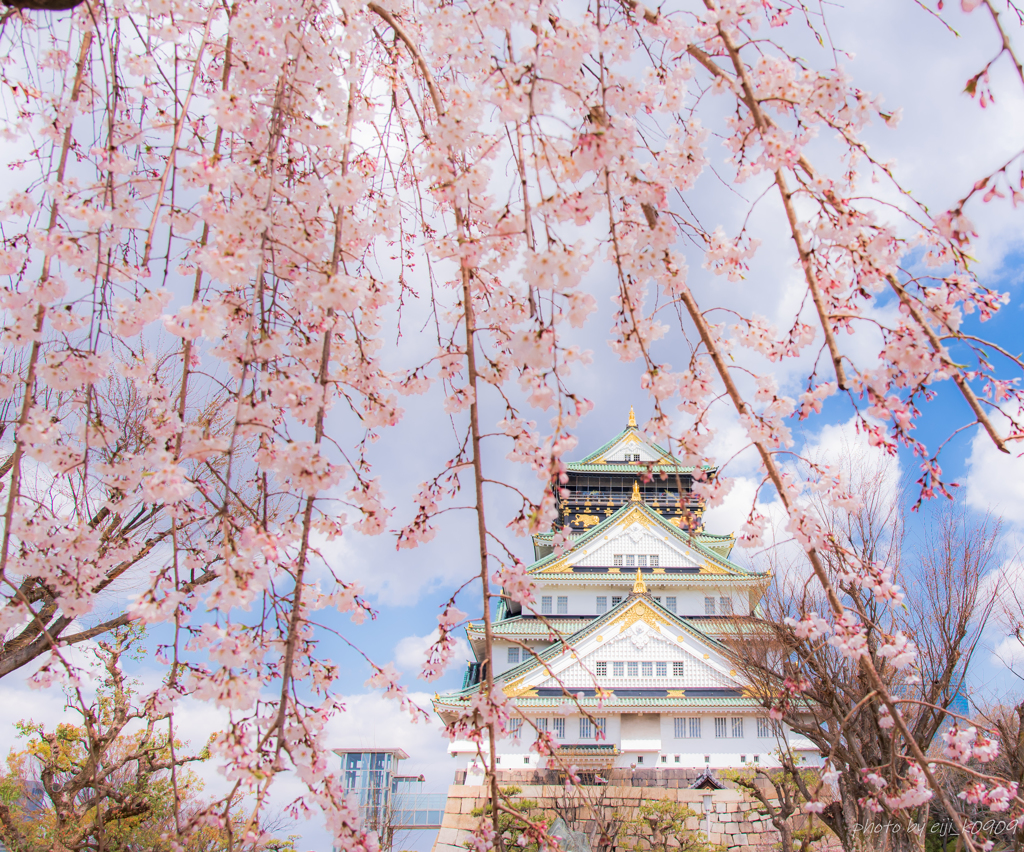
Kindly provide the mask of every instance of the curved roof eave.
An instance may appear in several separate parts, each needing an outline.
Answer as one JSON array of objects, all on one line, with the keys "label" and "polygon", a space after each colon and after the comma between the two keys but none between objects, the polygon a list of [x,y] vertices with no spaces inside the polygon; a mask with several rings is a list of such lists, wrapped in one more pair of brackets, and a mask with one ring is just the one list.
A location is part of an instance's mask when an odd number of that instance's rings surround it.
[{"label": "curved roof eave", "polygon": [[630,501],[618,509],[611,515],[573,541],[567,552],[561,555],[549,554],[531,564],[528,569],[528,573],[534,573],[559,561],[565,559],[577,550],[604,533],[613,526],[626,514],[638,508],[650,519],[658,523],[662,529],[668,532],[699,553],[732,573],[748,577],[765,577],[766,575],[748,571],[701,542],[698,537],[687,533],[675,526],[642,502]]}]

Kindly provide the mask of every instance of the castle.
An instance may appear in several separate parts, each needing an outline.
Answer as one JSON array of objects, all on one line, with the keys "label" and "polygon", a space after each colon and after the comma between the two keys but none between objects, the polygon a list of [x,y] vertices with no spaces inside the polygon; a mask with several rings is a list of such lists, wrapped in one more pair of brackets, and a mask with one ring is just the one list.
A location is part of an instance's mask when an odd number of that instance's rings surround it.
[{"label": "castle", "polygon": [[[771,576],[745,569],[729,559],[735,536],[711,534],[703,529],[703,502],[693,489],[694,472],[639,432],[632,408],[626,428],[603,446],[568,467],[568,479],[558,500],[558,523],[570,539],[563,553],[554,553],[552,532],[534,536],[534,561],[528,569],[536,585],[534,606],[525,609],[503,596],[492,625],[494,680],[516,704],[508,736],[498,742],[496,768],[503,783],[556,784],[557,768],[574,765],[590,778],[643,777],[645,786],[721,788],[715,777],[716,769],[778,765],[771,756],[783,743],[813,766],[821,761],[809,742],[771,721],[737,668],[729,643],[758,630],[759,604]],[[434,709],[447,723],[480,687],[481,671],[487,664],[483,622],[470,622],[466,631],[476,659],[469,664],[462,690],[435,697]],[[448,747],[456,762],[456,785],[467,789],[484,782],[484,760],[474,743],[456,740]],[[549,731],[558,744],[554,758],[530,750],[538,731]]]}]

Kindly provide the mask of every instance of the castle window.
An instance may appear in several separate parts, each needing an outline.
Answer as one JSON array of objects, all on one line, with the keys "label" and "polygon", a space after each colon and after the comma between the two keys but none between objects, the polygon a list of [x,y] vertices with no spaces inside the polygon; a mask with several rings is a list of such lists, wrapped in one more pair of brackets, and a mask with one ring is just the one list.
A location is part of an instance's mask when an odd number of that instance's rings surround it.
[{"label": "castle window", "polygon": [[613,608],[619,605],[622,601],[622,596],[612,596],[611,601],[611,605]]},{"label": "castle window", "polygon": [[644,760],[644,756],[642,755],[638,755],[637,760],[637,764],[639,765],[643,764]]},{"label": "castle window", "polygon": [[723,717],[715,717],[715,738],[725,738],[728,736],[727,719]]},{"label": "castle window", "polygon": [[596,606],[597,614],[604,614],[607,610],[607,596],[598,596],[596,599]]},{"label": "castle window", "polygon": [[558,739],[564,739],[565,735],[565,719],[561,717],[556,717],[552,719],[553,731],[554,736]]},{"label": "castle window", "polygon": [[624,677],[624,669],[625,665],[624,662],[618,661],[613,663],[613,676],[618,677]]},{"label": "castle window", "polygon": [[595,667],[595,675],[598,677],[603,677],[607,675],[607,661],[597,661]]},{"label": "castle window", "polygon": [[623,566],[623,554],[613,554],[613,566]]},{"label": "castle window", "polygon": [[677,598],[674,596],[668,596],[666,599],[666,607],[670,612],[675,613],[677,612]]},{"label": "castle window", "polygon": [[642,663],[642,675],[645,677],[653,677],[653,662],[648,662],[646,661]]},{"label": "castle window", "polygon": [[676,764],[680,763],[680,754],[679,756],[678,754],[674,756],[674,761]]},{"label": "castle window", "polygon": [[637,555],[637,567],[647,567],[647,555],[643,554],[639,554],[641,555]]},{"label": "castle window", "polygon": [[684,661],[673,661],[673,677],[680,677],[685,676],[685,665]]},{"label": "castle window", "polygon": [[633,461],[638,462],[642,459],[639,453],[634,453],[633,456]]},{"label": "castle window", "polygon": [[714,597],[706,596],[705,599],[705,616],[716,615],[716,601]]},{"label": "castle window", "polygon": [[520,660],[520,647],[509,647],[507,650],[507,662],[511,664],[518,664]]},{"label": "castle window", "polygon": [[541,596],[541,614],[552,614],[552,596]]},{"label": "castle window", "polygon": [[549,729],[549,720],[545,717],[535,719],[536,728],[539,733],[547,732]]},{"label": "castle window", "polygon": [[522,718],[513,718],[509,720],[509,732],[512,737],[517,739],[520,737],[522,726]]},{"label": "castle window", "polygon": [[625,567],[635,567],[635,562],[636,558],[634,554],[626,554],[625,557]]},{"label": "castle window", "polygon": [[656,673],[658,677],[667,677],[667,662],[656,662]]},{"label": "castle window", "polygon": [[692,717],[689,721],[689,731],[691,739],[701,739],[701,717]]},{"label": "castle window", "polygon": [[638,662],[634,661],[628,661],[627,664],[627,673],[629,677],[637,677],[639,674],[639,666]]},{"label": "castle window", "polygon": [[719,601],[720,609],[720,613],[723,615],[732,615],[733,611],[733,602],[731,597],[721,597]]},{"label": "castle window", "polygon": [[659,557],[657,554],[649,555],[649,565],[652,567],[659,567]]},{"label": "castle window", "polygon": [[687,722],[690,720],[683,718],[676,718],[673,720],[674,726],[674,737],[677,739],[687,738],[688,732]]},{"label": "castle window", "polygon": [[568,614],[568,596],[558,596],[557,601],[557,614]]},{"label": "castle window", "polygon": [[606,739],[606,718],[595,718],[594,721],[596,736],[597,739]]},{"label": "castle window", "polygon": [[593,726],[590,718],[586,717],[580,717],[579,722],[579,739],[592,739],[594,736]]},{"label": "castle window", "polygon": [[769,738],[781,734],[781,728],[778,722],[769,719],[765,717],[758,717],[756,722],[757,738]]},{"label": "castle window", "polygon": [[529,765],[530,763],[530,758],[531,757],[527,756],[525,757],[524,758],[524,765]]},{"label": "castle window", "polygon": [[740,755],[740,760],[741,764],[745,764],[746,762],[746,755]]},{"label": "castle window", "polygon": [[741,738],[744,736],[743,731],[743,717],[733,717],[731,721],[732,723],[732,737],[737,738]]},{"label": "castle window", "polygon": [[754,755],[753,758],[753,763],[755,764],[759,764],[759,755]]},{"label": "castle window", "polygon": [[667,755],[661,755],[661,763],[666,765],[667,761]]},{"label": "castle window", "polygon": [[655,603],[656,602],[660,604],[662,600],[663,599],[659,596],[654,596]]}]

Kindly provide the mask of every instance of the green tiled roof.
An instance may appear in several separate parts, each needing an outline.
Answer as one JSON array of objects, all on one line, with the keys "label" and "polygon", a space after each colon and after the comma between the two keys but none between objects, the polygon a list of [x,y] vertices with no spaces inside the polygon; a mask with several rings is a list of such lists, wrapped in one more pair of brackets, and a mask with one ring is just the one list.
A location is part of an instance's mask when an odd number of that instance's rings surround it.
[{"label": "green tiled roof", "polygon": [[[600,703],[602,709],[609,709],[617,707],[667,707],[685,709],[736,707],[758,708],[762,706],[756,699],[743,697],[640,697],[628,696],[600,699],[595,696],[586,696],[573,700],[583,706],[596,706]],[[566,702],[565,696],[543,697],[531,697],[521,696],[515,699],[516,706],[526,709],[532,708],[557,707]],[[444,705],[458,705],[464,697],[458,693],[448,693],[435,698],[435,704]]]},{"label": "green tiled roof", "polygon": [[[510,682],[556,657],[563,652],[566,645],[574,647],[582,640],[616,618],[620,612],[630,607],[637,596],[631,594],[615,607],[591,620],[581,629],[569,636],[563,636],[561,642],[554,642],[518,665],[498,675],[495,680],[498,684]],[[686,620],[666,609],[649,595],[643,595],[644,603],[660,614],[668,621],[675,624],[685,632],[729,658],[733,656],[732,651],[720,641],[702,631]],[[479,683],[446,695],[454,698],[471,695],[479,690]]]},{"label": "green tiled roof", "polygon": [[745,632],[758,632],[759,626],[763,624],[761,619],[744,616],[706,616],[684,616],[683,620],[702,632],[712,635],[741,635]]},{"label": "green tiled roof", "polygon": [[[588,625],[594,619],[590,618],[567,618],[547,617],[551,627],[540,619],[516,616],[511,618],[492,624],[492,634],[497,636],[510,635],[535,635],[543,637],[547,637],[552,628],[559,634],[570,635],[577,632]],[[483,621],[471,622],[467,625],[467,632],[484,634]]]},{"label": "green tiled roof", "polygon": [[[661,457],[675,461],[669,452],[644,436],[637,426],[628,426],[610,440],[597,449],[586,456],[579,462],[569,463],[568,467],[573,470],[574,466],[583,465],[592,466],[592,460],[600,458],[626,435],[632,433],[641,441],[655,450]],[[618,464],[611,469],[621,469]]]},{"label": "green tiled roof", "polygon": [[733,534],[715,534],[704,531],[699,532],[694,534],[694,537],[701,540],[705,540],[713,542],[726,542],[733,539]]},{"label": "green tiled roof", "polygon": [[[747,577],[758,577],[763,576],[746,570],[727,559],[711,547],[701,542],[699,535],[691,535],[681,530],[643,503],[631,501],[619,508],[610,516],[573,541],[570,550],[561,557],[552,553],[534,562],[528,569],[531,573],[548,566],[602,535],[626,513],[638,508],[663,529],[681,540],[706,558],[736,574]],[[717,578],[722,575],[713,575]]]},{"label": "green tiled roof", "polygon": [[[548,617],[546,622],[538,618],[515,616],[508,619],[492,623],[492,636],[535,636],[546,638],[552,631],[561,636],[569,636],[583,629],[600,616],[575,618]],[[754,632],[761,623],[760,619],[744,616],[680,616],[680,620],[702,633],[712,636],[741,634],[746,631]],[[469,623],[466,628],[468,633],[484,635],[483,621]]]},{"label": "green tiled roof", "polygon": [[[572,472],[593,473],[618,473],[631,470],[636,471],[638,475],[646,470],[646,465],[642,462],[602,463],[571,462],[566,465],[568,471]],[[676,464],[652,463],[654,472],[683,473],[691,473],[696,469],[692,466],[683,466]]]},{"label": "green tiled roof", "polygon": [[[704,586],[715,585],[744,585],[769,580],[767,575],[750,573],[738,574],[650,574],[646,573],[642,575],[646,583],[656,583],[663,579],[672,580],[673,584],[686,584]],[[621,580],[624,585],[632,585],[635,579],[635,574],[631,575],[624,571],[618,574],[577,572],[544,573],[544,580],[597,580],[612,585]]]}]

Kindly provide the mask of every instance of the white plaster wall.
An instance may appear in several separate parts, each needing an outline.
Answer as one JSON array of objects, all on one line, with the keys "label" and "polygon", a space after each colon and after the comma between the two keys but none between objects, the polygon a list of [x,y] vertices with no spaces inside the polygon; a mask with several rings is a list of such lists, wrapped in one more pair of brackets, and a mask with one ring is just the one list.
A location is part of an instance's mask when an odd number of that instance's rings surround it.
[{"label": "white plaster wall", "polygon": [[[756,716],[752,714],[723,714],[727,721],[727,730],[731,734],[731,718],[740,715],[744,720],[744,737],[715,738],[714,714],[637,714],[616,714],[597,711],[592,715],[606,720],[606,740],[579,739],[579,714],[562,716],[553,712],[546,716],[550,730],[554,730],[550,720],[557,715],[565,719],[565,737],[558,740],[562,744],[609,742],[621,747],[624,740],[657,740],[660,731],[660,751],[651,751],[646,745],[642,751],[625,750],[616,758],[615,765],[620,767],[639,766],[646,768],[736,768],[757,765],[773,767],[780,765],[773,754],[779,746],[775,737],[757,737]],[[524,720],[521,737],[503,739],[498,742],[499,768],[504,769],[544,768],[545,760],[529,750],[536,736],[534,729]],[[467,741],[456,741],[448,747],[454,758],[454,769],[466,769],[477,760],[475,745]],[[674,738],[674,718],[680,715],[685,718],[696,715],[702,719],[702,736],[698,738]],[[804,756],[808,766],[820,766],[822,762],[816,750],[809,742],[787,730],[790,747]],[[540,714],[526,714],[534,721]]]},{"label": "white plaster wall", "polygon": [[[611,599],[614,595],[625,600],[631,592],[634,578],[623,569],[623,581],[617,584],[580,586],[548,585],[539,580],[533,611],[526,614],[542,614],[542,597],[551,597],[551,616],[565,615],[574,616],[597,616],[597,596],[606,597],[608,609],[613,608]],[[703,616],[705,612],[705,596],[715,596],[715,615],[721,614],[720,597],[732,598],[734,615],[749,615],[749,598],[747,592],[717,588],[712,585],[696,589],[673,580],[671,575],[645,574],[644,581],[652,597],[659,598],[662,605],[667,605],[667,596],[674,596],[677,600],[676,613],[683,616]],[[567,613],[558,613],[557,600],[559,596],[567,597]]]}]

